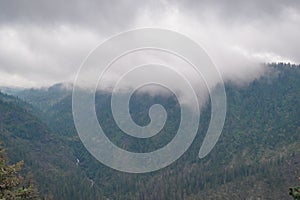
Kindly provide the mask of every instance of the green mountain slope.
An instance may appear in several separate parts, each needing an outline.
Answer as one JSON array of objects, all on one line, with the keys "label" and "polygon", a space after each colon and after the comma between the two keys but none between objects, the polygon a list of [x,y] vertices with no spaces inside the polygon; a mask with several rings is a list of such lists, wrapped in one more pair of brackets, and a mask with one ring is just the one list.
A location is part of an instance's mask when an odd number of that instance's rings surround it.
[{"label": "green mountain slope", "polygon": [[[300,175],[300,67],[282,64],[269,66],[269,74],[258,79],[246,86],[238,86],[226,82],[227,104],[227,117],[221,137],[214,149],[207,157],[201,160],[197,157],[207,126],[210,115],[210,105],[203,111],[197,136],[191,147],[180,159],[170,166],[159,171],[148,174],[135,175],[118,172],[103,165],[96,160],[85,150],[78,137],[73,124],[70,93],[66,92],[61,94],[59,99],[47,93],[39,99],[47,99],[49,95],[52,103],[43,108],[45,122],[67,147],[71,149],[73,157],[80,160],[78,167],[81,172],[94,181],[94,188],[100,193],[89,199],[100,199],[105,196],[111,199],[236,199],[291,199],[288,195],[288,186],[296,184],[296,177]],[[140,152],[154,150],[168,143],[173,136],[178,126],[178,105],[172,96],[153,96],[136,94],[133,98],[130,105],[132,117],[138,124],[145,124],[149,123],[148,110],[149,106],[155,103],[164,104],[169,114],[165,129],[151,140],[137,140],[122,133],[116,126],[110,111],[110,95],[106,93],[99,93],[96,97],[96,108],[100,123],[112,141],[123,148],[133,151]],[[41,101],[30,96],[30,92],[21,98],[28,100],[37,108],[41,108]]]},{"label": "green mountain slope", "polygon": [[11,162],[16,162],[22,160],[25,162],[25,173],[32,173],[42,196],[48,197],[52,197],[55,199],[73,199],[78,197],[82,199],[92,196],[98,193],[90,189],[90,182],[82,172],[78,168],[76,165],[76,159],[73,154],[71,149],[66,144],[58,135],[53,134],[46,124],[42,122],[35,116],[34,109],[29,105],[11,96],[0,93],[0,141],[2,141]]}]

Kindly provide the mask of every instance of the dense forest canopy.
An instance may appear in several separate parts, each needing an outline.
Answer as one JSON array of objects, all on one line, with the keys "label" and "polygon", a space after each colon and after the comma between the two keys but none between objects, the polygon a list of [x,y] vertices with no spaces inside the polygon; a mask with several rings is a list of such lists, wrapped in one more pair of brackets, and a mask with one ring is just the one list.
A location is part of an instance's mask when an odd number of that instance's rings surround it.
[{"label": "dense forest canopy", "polygon": [[[289,187],[298,186],[297,178],[300,174],[300,66],[280,63],[268,66],[270,72],[246,85],[239,86],[229,82],[225,83],[227,98],[227,115],[224,128],[219,141],[211,153],[202,160],[197,157],[210,117],[210,104],[202,112],[197,136],[191,147],[181,158],[171,165],[161,170],[147,174],[129,174],[116,171],[103,165],[89,154],[80,141],[73,123],[71,106],[72,104],[71,91],[56,85],[48,89],[33,89],[16,91],[13,96],[0,93],[0,138],[11,162],[16,163],[24,159],[24,174],[32,173],[40,194],[46,198],[69,200],[78,199],[196,199],[289,199]],[[165,107],[169,114],[166,125],[158,135],[148,140],[137,140],[126,135],[115,125],[110,108],[110,93],[100,92],[96,95],[96,108],[100,124],[105,128],[107,136],[116,144],[125,149],[138,152],[150,151],[166,145],[174,135],[179,122],[178,103],[173,96],[165,96],[141,94],[134,94],[131,101],[130,106],[132,117],[135,122],[142,125],[149,122],[148,107],[158,102]]]}]

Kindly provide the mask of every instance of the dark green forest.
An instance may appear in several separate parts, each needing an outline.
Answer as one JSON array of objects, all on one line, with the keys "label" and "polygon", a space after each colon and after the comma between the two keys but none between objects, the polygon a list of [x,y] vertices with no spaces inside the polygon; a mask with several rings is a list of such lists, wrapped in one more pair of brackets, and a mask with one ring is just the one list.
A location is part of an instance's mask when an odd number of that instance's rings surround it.
[{"label": "dark green forest", "polygon": [[[85,200],[104,199],[170,200],[221,199],[239,200],[244,199],[293,199],[289,194],[289,188],[299,185],[300,163],[300,66],[280,63],[267,65],[267,72],[259,78],[247,84],[225,83],[227,99],[227,116],[222,134],[217,144],[209,155],[203,159],[198,159],[198,153],[210,120],[210,104],[208,103],[202,112],[197,137],[187,152],[173,164],[161,170],[145,174],[130,174],[117,171],[106,167],[90,155],[81,142],[77,134],[72,117],[72,92],[58,84],[46,89],[28,89],[14,92],[13,96],[5,93],[0,93],[0,140],[11,164],[24,160],[22,175],[32,174],[32,178],[41,198],[69,200],[81,199]],[[151,151],[165,145],[174,137],[180,120],[180,110],[177,100],[171,95],[167,96],[151,95],[144,93],[135,93],[130,102],[130,110],[133,120],[140,125],[146,125],[149,121],[148,111],[150,106],[158,103],[164,106],[169,115],[165,126],[160,133],[149,139],[137,139],[124,134],[117,126],[113,119],[110,107],[110,94],[106,92],[98,92],[96,96],[96,106],[99,122],[110,139],[119,146],[130,151],[139,152]]]}]

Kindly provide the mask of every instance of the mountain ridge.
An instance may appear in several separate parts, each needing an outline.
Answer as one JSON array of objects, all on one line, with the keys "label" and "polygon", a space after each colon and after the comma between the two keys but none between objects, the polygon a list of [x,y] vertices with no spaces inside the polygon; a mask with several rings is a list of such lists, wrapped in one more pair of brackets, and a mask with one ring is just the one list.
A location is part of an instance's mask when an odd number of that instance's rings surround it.
[{"label": "mountain ridge", "polygon": [[[154,173],[137,175],[118,172],[101,164],[89,154],[82,144],[77,134],[72,117],[72,102],[71,93],[55,93],[63,95],[55,99],[55,95],[50,98],[52,103],[41,111],[45,118],[44,122],[55,136],[62,140],[70,150],[73,159],[79,159],[78,169],[84,176],[93,181],[98,193],[90,196],[87,199],[201,199],[289,199],[288,192],[288,187],[296,183],[296,177],[300,175],[300,125],[299,121],[300,115],[300,67],[283,64],[269,66],[273,76],[264,76],[250,83],[246,86],[239,86],[229,83],[225,84],[228,101],[228,111],[223,132],[217,144],[209,155],[200,161],[197,155],[210,118],[210,104],[202,111],[199,130],[196,138],[189,150],[178,160],[170,166]],[[155,143],[163,145],[174,136],[170,133],[176,128],[176,121],[178,117],[175,110],[176,104],[165,97],[145,96],[135,96],[131,102],[131,113],[134,120],[140,124],[147,124],[148,119],[148,109],[150,105],[160,102],[168,108],[171,113],[168,131],[162,132],[163,141],[155,140],[145,142],[133,140],[127,137],[115,128],[109,105],[110,97],[109,93],[99,93],[96,97],[96,108],[100,124],[104,125],[111,140],[121,147],[131,150],[142,151],[156,148]],[[36,103],[31,100],[31,104],[39,110],[41,98],[36,98]],[[64,199],[72,199],[71,194]],[[26,102],[26,97],[22,97]],[[50,99],[45,98],[45,102]]]}]

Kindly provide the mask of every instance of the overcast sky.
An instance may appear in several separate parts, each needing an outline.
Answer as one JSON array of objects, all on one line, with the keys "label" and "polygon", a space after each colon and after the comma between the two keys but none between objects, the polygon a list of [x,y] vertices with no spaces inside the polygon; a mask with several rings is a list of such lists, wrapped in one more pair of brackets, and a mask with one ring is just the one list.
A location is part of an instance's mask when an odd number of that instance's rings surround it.
[{"label": "overcast sky", "polygon": [[70,1],[61,1],[57,0],[45,1],[36,0],[24,1],[5,0],[0,2],[0,85],[11,86],[33,87],[46,86],[59,82],[72,81],[80,65],[89,52],[100,43],[111,36],[120,32],[135,28],[148,27],[157,27],[171,29],[187,35],[204,47],[209,55],[220,69],[225,80],[248,81],[258,76],[264,70],[257,64],[265,62],[287,62],[300,63],[300,0],[265,0],[239,1],[229,0],[219,1],[207,0],[173,1],[164,0],[158,1],[111,1],[82,1],[78,0]]}]

